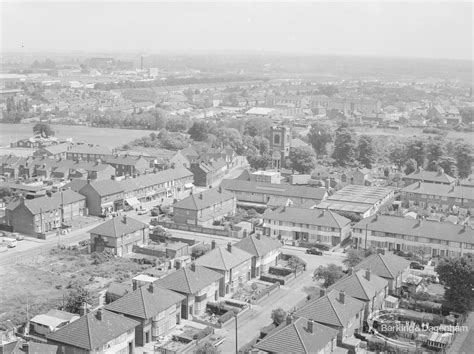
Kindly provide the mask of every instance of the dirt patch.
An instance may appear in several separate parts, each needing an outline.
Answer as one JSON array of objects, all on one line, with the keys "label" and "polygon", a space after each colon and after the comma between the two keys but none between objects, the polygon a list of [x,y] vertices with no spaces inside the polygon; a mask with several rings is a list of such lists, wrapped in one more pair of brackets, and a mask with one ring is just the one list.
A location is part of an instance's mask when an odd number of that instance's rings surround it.
[{"label": "dirt patch", "polygon": [[123,282],[140,273],[151,266],[147,265],[140,265],[128,259],[117,257],[100,264],[94,266],[90,255],[82,251],[60,250],[56,248],[45,255],[41,255],[22,262],[0,268],[0,329],[10,319],[16,326],[26,321],[28,307],[28,317],[31,318],[37,314],[44,313],[53,308],[58,308],[63,305],[71,288],[77,284],[85,286],[93,295],[94,305],[98,304],[99,292],[103,290],[112,282]]}]

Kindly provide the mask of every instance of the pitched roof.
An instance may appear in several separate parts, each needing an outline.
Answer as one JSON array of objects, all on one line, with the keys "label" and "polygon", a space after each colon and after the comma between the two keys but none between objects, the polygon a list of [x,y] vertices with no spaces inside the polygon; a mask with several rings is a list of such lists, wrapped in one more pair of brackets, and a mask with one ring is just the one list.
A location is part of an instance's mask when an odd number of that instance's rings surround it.
[{"label": "pitched roof", "polygon": [[117,238],[123,235],[126,235],[135,232],[135,231],[144,229],[148,227],[147,224],[137,220],[130,217],[116,217],[110,219],[90,230],[89,229],[89,233],[94,234]]},{"label": "pitched roof", "polygon": [[442,171],[427,171],[422,169],[418,169],[405,177],[405,179],[410,179],[423,181],[427,182],[442,183],[446,183],[450,184],[456,180],[455,178],[447,174]]},{"label": "pitched roof", "polygon": [[364,301],[370,301],[378,293],[389,284],[386,279],[380,277],[375,274],[370,274],[370,280],[367,279],[366,274],[367,270],[359,269],[351,274],[344,277],[340,279],[328,289],[344,290],[347,293],[345,294]]},{"label": "pitched roof", "polygon": [[445,184],[426,183],[420,182],[416,182],[402,189],[402,192],[410,193],[431,195],[452,198],[461,198],[469,200],[474,200],[474,189],[470,187],[464,186],[457,186]]},{"label": "pitched roof", "polygon": [[217,247],[206,254],[197,259],[195,263],[202,266],[214,269],[223,270],[227,271],[233,268],[250,259],[252,255],[232,245],[232,250],[233,251],[229,252],[226,246]]},{"label": "pitched roof", "polygon": [[281,207],[275,210],[266,210],[263,215],[263,219],[267,219],[287,222],[307,224],[337,228],[341,228],[351,223],[350,220],[336,213],[329,210],[309,209],[294,207]]},{"label": "pitched roof", "polygon": [[79,145],[75,145],[70,148],[68,152],[69,153],[89,154],[100,155],[105,155],[112,154],[112,152],[108,147],[104,146],[97,145],[95,146],[91,146],[87,144],[83,144]]},{"label": "pitched roof", "polygon": [[244,238],[240,241],[235,244],[234,246],[239,248],[254,256],[261,257],[274,250],[282,247],[282,244],[278,241],[270,237],[264,236],[256,237],[258,236],[252,235],[251,236]]},{"label": "pitched roof", "polygon": [[321,323],[339,327],[347,325],[348,321],[352,318],[364,308],[364,303],[346,294],[344,300],[344,304],[340,300],[340,292],[333,289],[323,296],[309,301],[308,303],[304,305],[293,314],[297,317],[311,318],[315,321]]},{"label": "pitched roof", "polygon": [[167,169],[165,170],[138,176],[139,177],[133,178],[128,178],[124,180],[117,182],[125,192],[131,191],[146,187],[158,185],[171,181],[193,176],[193,173],[187,169],[181,166],[177,166],[176,168]]},{"label": "pitched roof", "polygon": [[60,153],[65,152],[68,150],[69,144],[67,143],[63,143],[59,144],[56,144],[41,148],[40,150],[45,151],[53,155],[56,154]]},{"label": "pitched roof", "polygon": [[132,292],[127,294],[106,306],[105,309],[115,312],[143,319],[149,319],[159,314],[159,313],[180,302],[184,299],[184,296],[170,290],[151,285],[143,286]]},{"label": "pitched roof", "polygon": [[363,269],[370,269],[372,273],[376,274],[381,277],[388,279],[395,279],[397,276],[399,274],[409,267],[410,262],[404,258],[390,253],[382,254],[376,253],[378,254],[373,254],[364,259],[358,264],[354,268],[354,270]]},{"label": "pitched roof", "polygon": [[182,268],[156,281],[155,284],[164,288],[182,293],[190,294],[194,294],[223,277],[223,275],[205,267],[196,265],[193,271],[190,267]]},{"label": "pitched roof", "polygon": [[440,240],[469,243],[474,243],[474,231],[472,227],[468,226],[453,224],[449,222],[443,222],[424,220],[419,220],[387,215],[377,215],[362,220],[352,227],[356,229],[372,231],[419,237],[423,237]]},{"label": "pitched roof", "polygon": [[85,189],[89,184],[92,189],[93,189],[101,196],[106,196],[116,194],[123,192],[123,188],[117,181],[113,180],[94,180],[96,181],[91,181],[86,184],[81,190]]},{"label": "pitched roof", "polygon": [[296,197],[319,200],[324,199],[327,193],[325,188],[319,188],[303,186],[300,186],[262,182],[249,181],[238,179],[224,179],[221,184],[222,188],[233,192],[240,191],[238,192],[260,193],[270,195],[284,196],[289,198]]},{"label": "pitched roof", "polygon": [[326,346],[328,342],[332,341],[338,335],[338,330],[313,322],[312,327],[313,329],[311,333],[308,328],[308,320],[299,317],[290,324],[283,323],[272,333],[268,335],[262,340],[255,345],[255,347],[266,352],[277,353],[314,353],[318,352]]},{"label": "pitched roof", "polygon": [[179,201],[173,205],[173,208],[179,208],[191,210],[200,210],[214,205],[234,198],[234,195],[232,193],[220,188],[215,188],[213,189],[206,190],[198,194],[193,194]]},{"label": "pitched roof", "polygon": [[[65,190],[54,193],[50,196],[46,196],[32,199],[25,199],[24,202],[26,208],[30,210],[33,215],[37,214],[41,212],[45,212],[53,210],[58,209],[63,205],[68,205],[82,200],[86,200],[84,196],[78,193],[71,190]],[[16,209],[22,202],[20,198],[18,198],[8,204],[7,209],[12,210]]]},{"label": "pitched roof", "polygon": [[[87,314],[56,331],[47,335],[47,338],[55,342],[67,344],[71,346],[88,350],[95,350],[126,332],[136,327],[140,323],[133,320],[106,310],[102,310],[98,310]],[[102,319],[100,319],[97,312],[101,311]]]}]

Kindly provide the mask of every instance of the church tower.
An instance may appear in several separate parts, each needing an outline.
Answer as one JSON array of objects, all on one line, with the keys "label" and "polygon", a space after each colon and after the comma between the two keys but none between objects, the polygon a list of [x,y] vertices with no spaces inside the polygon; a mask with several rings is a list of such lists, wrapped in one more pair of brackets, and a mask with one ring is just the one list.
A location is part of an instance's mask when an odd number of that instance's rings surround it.
[{"label": "church tower", "polygon": [[285,167],[285,162],[289,155],[291,144],[291,132],[290,127],[286,126],[272,126],[270,134],[270,150],[272,161],[271,167],[278,170]]}]

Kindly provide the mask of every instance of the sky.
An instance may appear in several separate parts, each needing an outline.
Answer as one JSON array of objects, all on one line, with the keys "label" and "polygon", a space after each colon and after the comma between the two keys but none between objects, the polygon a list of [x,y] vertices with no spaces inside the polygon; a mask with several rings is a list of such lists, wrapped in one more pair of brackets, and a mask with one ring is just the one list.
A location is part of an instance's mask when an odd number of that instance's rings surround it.
[{"label": "sky", "polygon": [[76,50],[90,52],[143,52],[151,54],[167,52],[191,53],[196,52],[236,51],[243,53],[269,52],[295,54],[441,58],[472,60],[473,32],[472,24],[473,2],[395,2],[391,1],[331,2],[252,2],[248,1],[232,2],[183,2],[130,2],[99,1],[93,2],[32,2],[0,0],[1,31],[0,50],[19,52],[45,51],[64,52]]}]

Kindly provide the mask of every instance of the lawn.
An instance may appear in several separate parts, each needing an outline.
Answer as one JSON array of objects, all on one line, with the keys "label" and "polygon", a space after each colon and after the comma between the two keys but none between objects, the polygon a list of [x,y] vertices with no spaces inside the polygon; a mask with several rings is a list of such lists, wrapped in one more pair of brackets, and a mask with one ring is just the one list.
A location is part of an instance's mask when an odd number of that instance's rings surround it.
[{"label": "lawn", "polygon": [[69,293],[69,289],[77,284],[85,286],[93,296],[95,307],[98,303],[98,293],[106,288],[111,281],[121,282],[129,279],[150,266],[140,265],[128,259],[120,258],[115,258],[101,264],[94,265],[90,255],[82,251],[60,250],[56,248],[47,253],[20,263],[0,268],[0,301],[1,305],[0,320],[0,329],[7,320],[11,320],[16,325],[21,324],[26,320],[28,307],[28,317],[31,318],[38,314],[46,312],[50,309],[60,307]]}]

